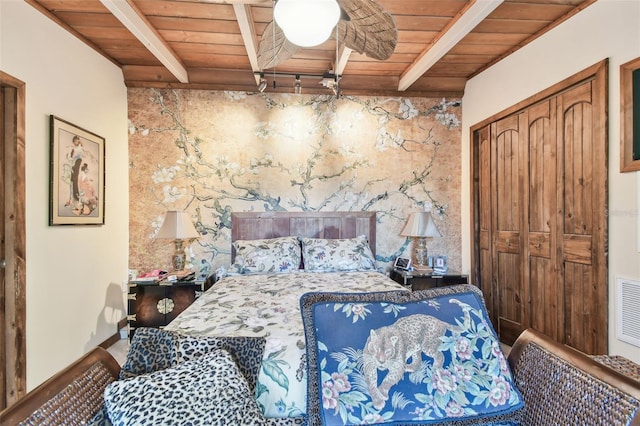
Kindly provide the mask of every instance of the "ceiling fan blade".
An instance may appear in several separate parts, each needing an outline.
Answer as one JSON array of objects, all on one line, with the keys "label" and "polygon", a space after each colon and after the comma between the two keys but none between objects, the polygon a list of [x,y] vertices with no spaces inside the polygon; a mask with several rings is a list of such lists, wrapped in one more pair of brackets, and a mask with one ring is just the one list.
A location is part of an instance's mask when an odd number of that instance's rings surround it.
[{"label": "ceiling fan blade", "polygon": [[339,23],[338,35],[341,41],[349,48],[367,56],[379,60],[387,60],[393,53],[397,43],[398,32],[393,17],[378,4],[371,0],[338,0],[339,4],[349,19],[341,19]]},{"label": "ceiling fan blade", "polygon": [[272,21],[268,25],[263,33],[258,48],[257,57],[259,69],[262,70],[274,67],[291,58],[301,48],[287,40],[281,28]]}]

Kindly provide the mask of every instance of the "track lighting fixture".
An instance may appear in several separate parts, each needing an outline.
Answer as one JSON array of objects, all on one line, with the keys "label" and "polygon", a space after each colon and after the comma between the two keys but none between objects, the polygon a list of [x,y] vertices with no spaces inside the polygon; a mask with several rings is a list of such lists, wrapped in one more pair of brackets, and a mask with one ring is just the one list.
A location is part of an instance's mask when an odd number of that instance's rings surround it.
[{"label": "track lighting fixture", "polygon": [[261,94],[266,89],[267,85],[267,81],[265,78],[263,73],[260,73],[260,81],[258,86],[258,90]]},{"label": "track lighting fixture", "polygon": [[[268,71],[268,75],[273,77],[273,90],[275,91],[277,87],[276,79],[280,77],[293,77],[294,81],[293,86],[295,94],[302,94],[302,85],[301,81],[302,77],[309,78],[318,78],[321,85],[326,88],[332,91],[335,95],[340,96],[339,84],[340,76],[330,71],[323,74],[305,74],[301,73],[273,72]],[[260,75],[260,82],[257,89],[262,92],[267,88],[267,80],[264,78],[265,72],[255,72],[254,75]],[[264,89],[263,86],[263,81],[264,83]]]},{"label": "track lighting fixture", "polygon": [[295,77],[294,86],[294,93],[297,94],[301,94],[302,92],[301,84],[300,75],[296,75]]}]

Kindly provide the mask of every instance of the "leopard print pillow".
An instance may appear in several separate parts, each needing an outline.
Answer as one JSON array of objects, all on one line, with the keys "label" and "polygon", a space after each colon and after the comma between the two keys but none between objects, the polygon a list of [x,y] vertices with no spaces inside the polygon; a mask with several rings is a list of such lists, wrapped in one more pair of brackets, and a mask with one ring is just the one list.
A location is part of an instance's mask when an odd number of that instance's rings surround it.
[{"label": "leopard print pillow", "polygon": [[195,336],[179,335],[178,340],[178,358],[179,362],[195,359],[215,349],[225,349],[233,355],[237,363],[239,371],[243,374],[251,390],[255,389],[257,379],[260,369],[266,342],[265,338],[259,337],[225,337]]},{"label": "leopard print pillow", "polygon": [[215,349],[224,349],[231,353],[236,361],[239,369],[245,378],[251,390],[255,389],[256,384],[266,343],[265,337],[231,337],[189,336],[176,332],[153,328],[138,327],[132,339],[128,353],[120,374],[121,379],[133,377],[138,375],[157,371],[174,366],[182,362],[195,359]]},{"label": "leopard print pillow", "polygon": [[147,425],[198,424],[207,425],[222,424],[245,425],[263,425],[267,424],[243,376],[238,369],[231,353],[221,349],[217,349],[190,361],[186,361],[170,368],[114,382],[105,389],[105,403],[109,418],[114,426],[135,425],[143,426]]},{"label": "leopard print pillow", "polygon": [[170,367],[178,363],[177,352],[175,349],[177,345],[177,336],[173,333],[154,328],[148,328],[142,327],[136,329],[130,343],[130,347],[120,373],[120,379],[130,378],[142,374],[149,373]]}]

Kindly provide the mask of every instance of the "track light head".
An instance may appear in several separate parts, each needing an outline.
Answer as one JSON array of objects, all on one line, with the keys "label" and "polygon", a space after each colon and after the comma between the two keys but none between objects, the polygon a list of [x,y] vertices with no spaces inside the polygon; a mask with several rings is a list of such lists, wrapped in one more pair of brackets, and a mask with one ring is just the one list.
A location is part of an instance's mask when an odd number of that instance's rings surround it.
[{"label": "track light head", "polygon": [[263,75],[261,75],[260,80],[258,87],[258,91],[261,93],[263,93],[267,86],[267,80],[265,79]]},{"label": "track light head", "polygon": [[302,89],[301,84],[300,75],[296,75],[295,77],[294,86],[294,93],[296,94],[300,94],[302,93]]}]

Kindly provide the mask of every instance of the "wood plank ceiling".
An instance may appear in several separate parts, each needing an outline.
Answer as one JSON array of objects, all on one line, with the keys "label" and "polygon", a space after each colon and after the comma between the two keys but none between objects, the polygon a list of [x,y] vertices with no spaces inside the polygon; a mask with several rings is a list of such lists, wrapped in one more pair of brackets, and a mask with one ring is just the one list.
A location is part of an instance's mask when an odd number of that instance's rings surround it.
[{"label": "wood plank ceiling", "polygon": [[[333,37],[318,47],[302,49],[291,58],[271,69],[259,70],[256,59],[258,44],[273,15],[273,0],[24,0],[120,67],[127,87],[181,88],[223,90],[257,91],[260,70],[268,81],[267,92],[293,92],[293,74],[302,74],[303,93],[329,93],[327,88],[320,84],[322,74],[331,71],[340,75],[340,92],[344,95],[361,95],[459,97],[463,94],[466,81],[556,26],[597,0],[375,0],[394,18],[398,31],[396,50],[388,60],[379,61],[337,45]],[[278,81],[275,90],[272,81]],[[135,14],[127,16],[127,10]]]}]

